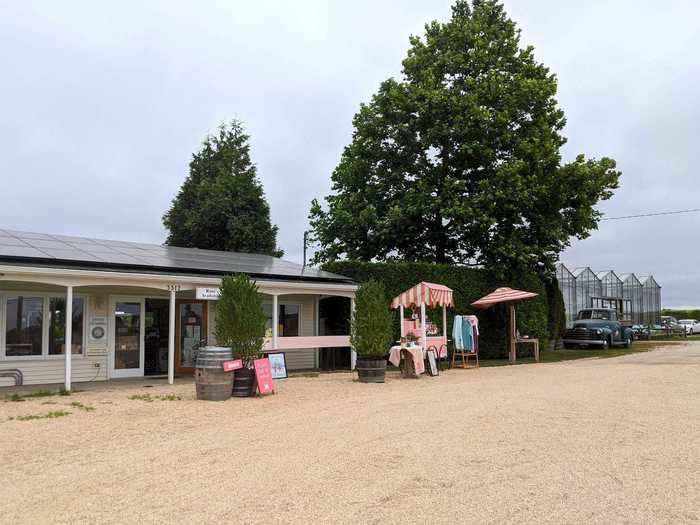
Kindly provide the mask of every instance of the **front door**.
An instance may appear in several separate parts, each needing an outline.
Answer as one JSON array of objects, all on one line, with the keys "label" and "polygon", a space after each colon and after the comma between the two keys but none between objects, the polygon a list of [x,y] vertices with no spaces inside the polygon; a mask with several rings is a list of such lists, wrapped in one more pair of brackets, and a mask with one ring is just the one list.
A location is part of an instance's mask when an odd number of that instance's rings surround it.
[{"label": "front door", "polygon": [[188,375],[193,373],[196,365],[196,349],[206,345],[207,331],[207,301],[187,300],[178,300],[176,304],[176,356],[175,360],[176,370],[178,374]]},{"label": "front door", "polygon": [[110,335],[111,359],[111,377],[115,378],[132,377],[139,377],[144,375],[144,345],[145,323],[144,315],[145,307],[143,298],[129,297],[115,297],[111,299],[112,327]]}]

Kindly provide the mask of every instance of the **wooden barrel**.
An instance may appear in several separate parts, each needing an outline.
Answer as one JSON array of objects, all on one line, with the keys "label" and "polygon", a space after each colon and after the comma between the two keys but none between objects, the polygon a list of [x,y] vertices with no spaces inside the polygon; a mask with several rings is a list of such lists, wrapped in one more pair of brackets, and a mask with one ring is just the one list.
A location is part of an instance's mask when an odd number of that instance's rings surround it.
[{"label": "wooden barrel", "polygon": [[361,359],[357,359],[356,368],[357,369],[359,382],[366,383],[384,383],[387,363],[386,359],[375,360]]},{"label": "wooden barrel", "polygon": [[232,392],[232,397],[250,397],[255,395],[257,385],[256,384],[256,377],[254,369],[249,369],[244,367],[244,368],[235,371],[234,376]]},{"label": "wooden barrel", "polygon": [[224,372],[223,363],[233,359],[232,349],[223,347],[205,347],[200,349],[197,355],[195,376],[196,382],[196,396],[198,400],[202,400],[221,401],[230,398],[233,384],[233,372]]}]

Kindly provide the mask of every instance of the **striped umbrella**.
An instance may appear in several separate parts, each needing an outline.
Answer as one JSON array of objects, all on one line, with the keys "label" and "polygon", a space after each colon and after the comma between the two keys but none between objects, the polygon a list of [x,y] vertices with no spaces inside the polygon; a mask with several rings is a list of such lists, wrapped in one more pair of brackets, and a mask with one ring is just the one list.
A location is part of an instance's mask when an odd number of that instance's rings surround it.
[{"label": "striped umbrella", "polygon": [[512,288],[503,287],[497,289],[493,292],[472,303],[472,306],[482,309],[488,308],[499,303],[514,302],[533,298],[539,295],[536,293],[511,289]]}]

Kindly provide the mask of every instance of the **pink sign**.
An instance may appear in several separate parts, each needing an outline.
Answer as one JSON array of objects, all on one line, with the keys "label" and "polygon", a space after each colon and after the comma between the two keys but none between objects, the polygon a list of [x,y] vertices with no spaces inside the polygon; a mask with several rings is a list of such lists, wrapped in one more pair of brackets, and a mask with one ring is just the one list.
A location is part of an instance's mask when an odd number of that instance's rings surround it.
[{"label": "pink sign", "polygon": [[235,360],[225,361],[223,364],[223,368],[225,372],[229,372],[237,370],[243,368],[243,363],[241,359],[237,359]]},{"label": "pink sign", "polygon": [[266,357],[261,359],[257,359],[253,362],[256,374],[256,379],[258,388],[261,394],[268,394],[274,392],[274,384],[271,373],[271,369],[269,361]]}]

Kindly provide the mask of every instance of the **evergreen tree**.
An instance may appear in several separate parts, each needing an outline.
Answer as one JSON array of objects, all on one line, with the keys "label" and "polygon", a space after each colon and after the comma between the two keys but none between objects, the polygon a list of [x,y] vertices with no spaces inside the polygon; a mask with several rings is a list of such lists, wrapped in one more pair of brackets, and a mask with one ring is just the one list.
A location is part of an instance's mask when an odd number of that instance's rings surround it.
[{"label": "evergreen tree", "polygon": [[271,224],[269,206],[265,199],[263,189],[256,175],[256,168],[250,158],[249,136],[245,133],[241,123],[234,120],[228,125],[221,125],[216,135],[207,136],[198,152],[194,154],[190,166],[190,173],[163,218],[163,222],[169,233],[166,241],[167,245],[227,251],[267,254],[279,257],[284,253],[276,248],[278,227]]},{"label": "evergreen tree", "polygon": [[451,19],[446,23],[433,22],[425,26],[425,38],[412,37],[401,80],[391,78],[383,82],[369,104],[363,104],[353,120],[354,134],[332,176],[333,189],[324,206],[314,199],[309,219],[319,248],[315,263],[340,259],[383,260],[398,258],[413,261],[477,263],[496,268],[553,268],[553,263],[572,237],[584,238],[596,227],[601,214],[593,208],[599,201],[610,198],[620,178],[613,159],[587,160],[581,155],[568,165],[561,162],[565,118],[556,101],[557,80],[547,67],[535,60],[532,47],[521,47],[519,31],[497,0],[458,1],[453,7]]}]

